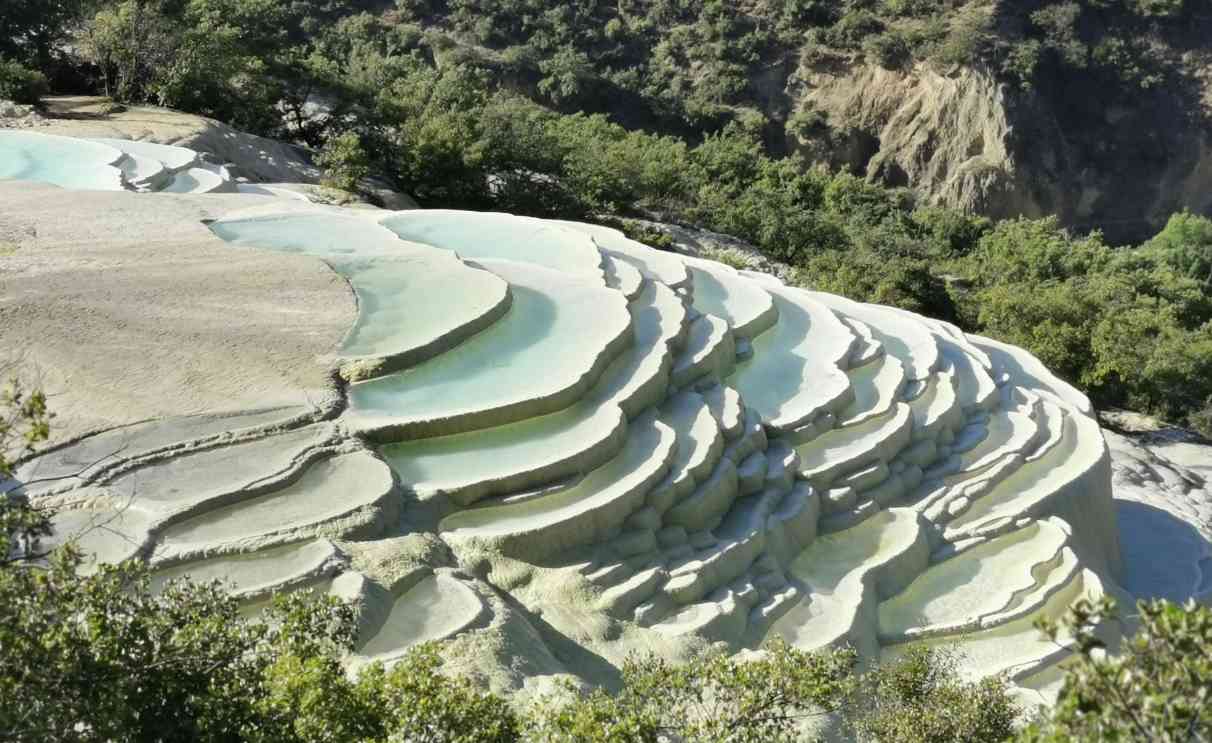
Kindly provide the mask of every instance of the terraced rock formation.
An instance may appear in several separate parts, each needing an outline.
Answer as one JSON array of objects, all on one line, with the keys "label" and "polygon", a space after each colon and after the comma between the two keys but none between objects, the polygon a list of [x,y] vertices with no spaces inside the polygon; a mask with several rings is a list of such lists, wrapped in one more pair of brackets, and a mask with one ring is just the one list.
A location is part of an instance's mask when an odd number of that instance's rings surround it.
[{"label": "terraced rock formation", "polygon": [[0,130],[0,179],[16,179],[49,183],[66,188],[101,190],[130,190],[144,192],[189,193],[241,192],[307,200],[305,196],[289,189],[236,182],[226,167],[211,161],[192,150],[177,146],[104,137],[84,138],[60,136],[25,130]]},{"label": "terraced rock formation", "polygon": [[[1120,555],[1107,448],[1086,399],[1023,351],[914,314],[789,287],[769,276],[652,249],[608,228],[495,214],[342,210],[266,196],[223,196],[222,209],[195,206],[226,257],[327,264],[356,296],[357,317],[323,362],[334,372],[330,402],[164,416],[77,436],[21,466],[17,477],[40,503],[59,506],[62,531],[83,530],[83,544],[106,561],[142,553],[165,580],[186,574],[229,580],[253,610],[272,593],[313,586],[359,604],[362,620],[361,650],[352,663],[394,658],[416,641],[448,639],[443,653],[496,688],[535,691],[562,674],[606,684],[629,653],[649,649],[677,659],[717,642],[741,652],[777,635],[804,649],[848,641],[870,659],[894,655],[912,641],[962,642],[974,673],[1005,671],[1022,687],[1048,691],[1062,655],[1030,626],[1038,616],[1057,616],[1077,597],[1119,590]],[[134,164],[99,163],[89,177],[129,184],[150,156],[118,143]],[[318,307],[283,296],[282,326],[307,327]]]}]

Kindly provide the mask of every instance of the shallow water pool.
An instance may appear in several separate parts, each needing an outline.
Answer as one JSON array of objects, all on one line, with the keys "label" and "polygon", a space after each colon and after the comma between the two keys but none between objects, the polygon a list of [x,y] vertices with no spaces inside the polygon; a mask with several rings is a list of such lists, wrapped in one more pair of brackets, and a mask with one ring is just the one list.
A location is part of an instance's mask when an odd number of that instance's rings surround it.
[{"label": "shallow water pool", "polygon": [[24,180],[47,183],[69,189],[84,190],[124,190],[122,171],[114,165],[123,157],[119,150],[96,142],[20,131],[0,131],[0,179]]}]

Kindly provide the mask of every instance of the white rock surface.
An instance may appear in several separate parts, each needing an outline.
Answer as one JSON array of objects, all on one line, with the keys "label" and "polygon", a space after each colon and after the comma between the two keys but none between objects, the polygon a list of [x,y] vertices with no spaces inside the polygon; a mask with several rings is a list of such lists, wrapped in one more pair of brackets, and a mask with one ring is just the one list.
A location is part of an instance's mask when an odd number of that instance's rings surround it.
[{"label": "white rock surface", "polygon": [[[1026,629],[1039,616],[1056,616],[1083,594],[1202,591],[1206,552],[1197,539],[1169,541],[1185,558],[1149,567],[1137,553],[1157,546],[1153,520],[1136,519],[1120,539],[1111,492],[1112,459],[1086,399],[1023,351],[908,313],[784,286],[776,279],[651,249],[604,228],[515,217],[420,211],[390,217],[253,194],[70,193],[27,183],[0,184],[0,238],[16,246],[3,264],[5,342],[52,372],[66,445],[23,464],[19,474],[36,500],[60,508],[65,528],[106,519],[127,541],[93,540],[99,560],[143,552],[168,575],[229,573],[255,608],[270,593],[311,584],[356,603],[362,612],[362,656],[392,659],[413,642],[441,638],[456,667],[474,668],[497,689],[538,688],[555,673],[599,683],[637,649],[681,659],[715,641],[741,652],[777,635],[805,649],[847,641],[871,658],[894,655],[911,639],[973,644],[973,673],[1005,669],[1026,688],[1040,686],[1061,657]],[[1118,479],[1166,485],[1165,515],[1206,519],[1199,461],[1165,468],[1135,450]],[[340,341],[347,330],[409,321],[415,315],[439,337],[375,334],[391,343],[353,373]],[[449,313],[425,313],[438,298],[410,287],[409,265],[455,277]],[[336,387],[339,372],[357,384]]]},{"label": "white rock surface", "polygon": [[1116,411],[1105,415],[1108,425],[1120,429],[1104,431],[1112,454],[1113,486],[1119,520],[1124,563],[1123,586],[1139,598],[1165,598],[1181,602],[1192,597],[1212,605],[1212,478],[1212,445],[1192,433],[1165,426],[1144,416]]}]

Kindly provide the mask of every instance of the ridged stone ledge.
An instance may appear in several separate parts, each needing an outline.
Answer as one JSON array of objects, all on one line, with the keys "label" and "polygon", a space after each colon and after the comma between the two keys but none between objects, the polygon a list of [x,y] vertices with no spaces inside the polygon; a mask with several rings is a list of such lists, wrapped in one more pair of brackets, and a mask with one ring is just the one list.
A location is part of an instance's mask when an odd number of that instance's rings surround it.
[{"label": "ridged stone ledge", "polygon": [[[608,227],[449,211],[355,212],[251,195],[250,207],[209,224],[233,251],[270,250],[311,256],[344,277],[358,302],[358,319],[332,363],[350,383],[326,422],[291,409],[155,421],[82,439],[22,465],[20,476],[73,472],[73,477],[29,487],[38,501],[61,507],[64,530],[103,519],[124,541],[90,532],[83,544],[107,561],[138,552],[150,557],[161,581],[187,574],[230,579],[253,610],[273,592],[315,587],[356,603],[363,613],[362,647],[352,663],[395,658],[413,643],[441,638],[456,645],[496,687],[517,689],[533,677],[564,673],[600,681],[599,661],[618,666],[632,651],[653,649],[678,659],[713,641],[742,651],[777,635],[804,649],[849,642],[870,659],[895,656],[911,640],[970,646],[970,672],[1009,671],[1022,686],[1047,691],[1062,656],[1027,630],[1037,617],[1055,617],[1080,596],[1118,591],[1119,551],[1106,447],[1087,400],[1025,352],[910,313],[783,285],[777,279],[649,248]],[[148,187],[195,162],[131,145],[123,173]],[[72,467],[117,444],[120,453],[78,473]],[[544,639],[562,635],[588,652],[558,652]]]}]

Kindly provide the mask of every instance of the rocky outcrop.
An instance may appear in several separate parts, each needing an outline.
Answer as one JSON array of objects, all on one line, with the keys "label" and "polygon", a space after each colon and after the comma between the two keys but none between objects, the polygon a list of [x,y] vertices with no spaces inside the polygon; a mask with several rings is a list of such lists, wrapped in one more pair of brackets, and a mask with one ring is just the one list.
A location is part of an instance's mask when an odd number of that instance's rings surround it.
[{"label": "rocky outcrop", "polygon": [[1002,88],[985,73],[964,69],[947,76],[924,64],[909,72],[893,71],[867,64],[846,68],[801,68],[788,84],[800,109],[824,112],[836,138],[829,142],[832,165],[848,167],[891,185],[915,187],[934,201],[976,211],[1039,214],[1040,208],[1020,182],[1016,163],[1011,152],[1011,125]]},{"label": "rocky outcrop", "polygon": [[1202,105],[1181,88],[1138,90],[1130,101],[1104,101],[1107,92],[1091,82],[1059,80],[1046,89],[1026,91],[1008,87],[984,69],[961,67],[944,70],[923,62],[905,70],[887,70],[872,64],[837,60],[803,65],[788,79],[787,94],[795,111],[815,111],[827,117],[828,138],[793,138],[789,145],[815,159],[850,168],[891,185],[911,186],[929,201],[995,217],[1057,215],[1063,224],[1081,229],[1100,228],[1114,241],[1137,241],[1157,232],[1172,212],[1185,208],[1212,214],[1212,145]]},{"label": "rocky outcrop", "polygon": [[0,99],[0,129],[7,128],[33,128],[47,125],[47,121],[31,106],[18,104],[11,101]]},{"label": "rocky outcrop", "polygon": [[1108,428],[1105,434],[1112,456],[1113,481],[1125,559],[1124,586],[1141,598],[1165,598],[1175,601],[1198,600],[1212,607],[1212,443],[1188,431],[1167,426],[1145,416],[1125,411],[1110,411],[1101,416]]},{"label": "rocky outcrop", "polygon": [[151,419],[268,407],[329,408],[335,401],[336,387],[326,362],[355,319],[356,303],[346,283],[316,262],[295,256],[232,251],[199,221],[265,197],[237,194],[142,194],[127,192],[69,192],[39,184],[0,181],[0,320],[5,354],[17,354],[39,378],[59,416],[54,427],[57,440]]}]

